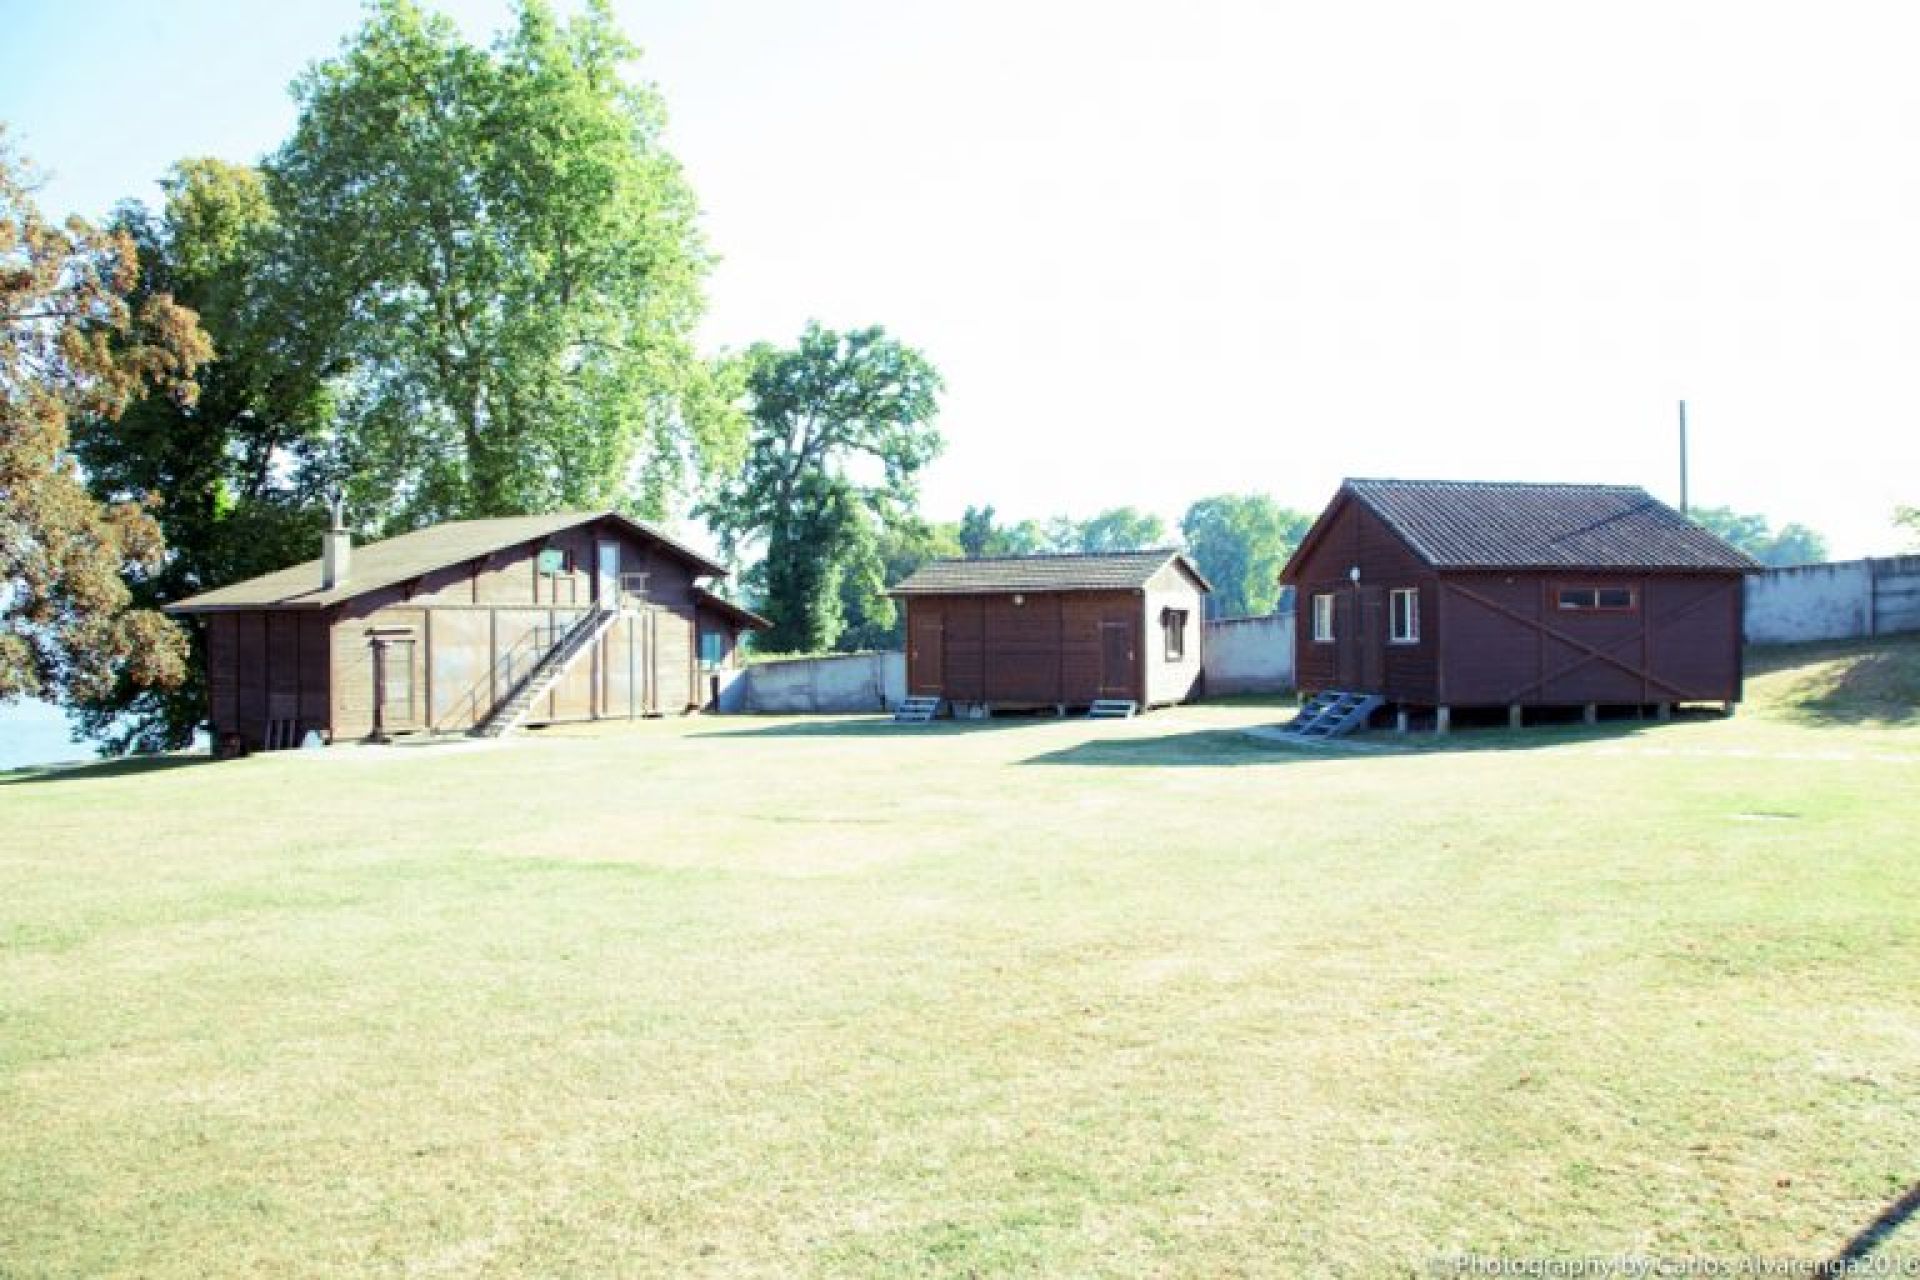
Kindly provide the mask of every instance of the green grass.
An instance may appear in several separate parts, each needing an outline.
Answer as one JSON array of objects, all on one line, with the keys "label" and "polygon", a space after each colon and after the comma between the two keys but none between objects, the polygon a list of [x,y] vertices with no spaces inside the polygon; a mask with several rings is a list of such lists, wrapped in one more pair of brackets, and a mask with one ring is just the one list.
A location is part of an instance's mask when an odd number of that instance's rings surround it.
[{"label": "green grass", "polygon": [[[0,1275],[1407,1276],[1439,1254],[1828,1257],[1920,1179],[1920,727],[1884,703],[1854,715],[1842,675],[1877,656],[1801,655],[1751,682],[1756,703],[1731,720],[1455,735],[1445,749],[1298,753],[1238,733],[1281,714],[1259,704],[1177,709],[1129,722],[1019,721],[897,729],[862,720],[710,719],[536,734],[507,749],[354,750],[0,778]],[[1919,1222],[1893,1232],[1882,1253],[1913,1256]]]}]

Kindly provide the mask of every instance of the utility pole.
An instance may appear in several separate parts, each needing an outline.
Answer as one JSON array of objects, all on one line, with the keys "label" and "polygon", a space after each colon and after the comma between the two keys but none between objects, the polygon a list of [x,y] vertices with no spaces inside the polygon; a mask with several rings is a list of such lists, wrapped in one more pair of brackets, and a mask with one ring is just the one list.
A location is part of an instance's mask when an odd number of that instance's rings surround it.
[{"label": "utility pole", "polygon": [[1684,516],[1688,514],[1689,508],[1688,479],[1688,437],[1686,401],[1682,398],[1679,402],[1679,437],[1680,513]]}]

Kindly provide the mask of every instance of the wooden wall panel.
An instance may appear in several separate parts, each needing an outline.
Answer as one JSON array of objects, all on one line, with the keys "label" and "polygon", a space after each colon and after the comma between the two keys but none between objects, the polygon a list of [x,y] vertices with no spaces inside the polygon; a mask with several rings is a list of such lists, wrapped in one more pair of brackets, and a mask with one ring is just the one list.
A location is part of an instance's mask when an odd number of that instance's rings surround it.
[{"label": "wooden wall panel", "polygon": [[984,698],[991,703],[1053,703],[1061,700],[1060,641],[1061,618],[1057,601],[1049,596],[1026,594],[1017,606],[1010,594],[980,597],[985,654]]},{"label": "wooden wall panel", "polygon": [[484,720],[494,704],[491,640],[493,619],[490,610],[437,608],[431,614],[431,644],[429,676],[432,698],[429,712],[432,726],[440,732],[466,731]]},{"label": "wooden wall panel", "polygon": [[206,617],[206,650],[208,670],[209,716],[216,748],[222,734],[237,731],[239,725],[237,680],[239,671],[238,634],[238,614],[220,613]]}]

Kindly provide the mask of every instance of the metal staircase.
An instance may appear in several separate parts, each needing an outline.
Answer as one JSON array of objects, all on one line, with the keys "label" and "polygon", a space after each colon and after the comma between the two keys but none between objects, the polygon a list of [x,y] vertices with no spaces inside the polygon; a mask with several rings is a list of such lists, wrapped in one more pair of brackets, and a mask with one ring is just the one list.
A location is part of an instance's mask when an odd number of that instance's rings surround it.
[{"label": "metal staircase", "polygon": [[1302,738],[1324,739],[1342,736],[1366,725],[1373,711],[1384,704],[1385,699],[1378,695],[1331,690],[1317,693],[1302,706],[1296,716],[1282,728],[1282,732]]},{"label": "metal staircase", "polygon": [[896,723],[926,723],[934,719],[937,715],[943,699],[937,695],[931,696],[909,696],[896,707],[893,718]]},{"label": "metal staircase", "polygon": [[475,737],[500,738],[519,727],[540,697],[549,692],[583,654],[589,651],[620,616],[618,609],[596,608],[585,615],[535,666],[514,690],[472,733]]},{"label": "metal staircase", "polygon": [[1137,701],[1126,699],[1097,699],[1090,705],[1087,715],[1088,719],[1131,718],[1139,711]]}]

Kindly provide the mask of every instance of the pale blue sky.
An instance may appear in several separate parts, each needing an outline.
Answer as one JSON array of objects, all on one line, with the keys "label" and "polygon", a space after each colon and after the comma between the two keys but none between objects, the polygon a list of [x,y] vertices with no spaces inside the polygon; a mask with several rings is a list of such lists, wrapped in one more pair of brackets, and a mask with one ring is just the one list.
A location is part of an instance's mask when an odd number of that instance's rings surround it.
[{"label": "pale blue sky", "polygon": [[[927,475],[926,508],[941,519],[988,500],[1011,518],[1132,503],[1175,517],[1197,495],[1258,489],[1315,510],[1344,475],[1625,482],[1676,497],[1675,400],[1692,402],[1694,498],[1813,524],[1846,556],[1895,549],[1890,508],[1920,493],[1920,81],[1909,69],[1917,23],[1900,3],[1181,3],[823,0],[616,0],[674,114],[668,141],[688,167],[720,255],[705,336],[711,345],[792,339],[809,316],[838,327],[879,322],[926,351],[947,376],[947,453]],[[359,21],[353,0],[247,3],[206,0],[0,0],[0,116],[53,177],[42,204],[96,215],[189,153],[255,160],[289,129],[288,81]],[[506,21],[505,0],[444,3],[476,35]]]}]

